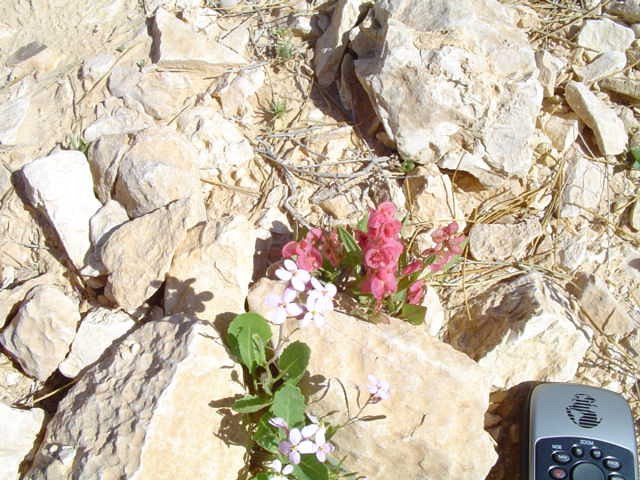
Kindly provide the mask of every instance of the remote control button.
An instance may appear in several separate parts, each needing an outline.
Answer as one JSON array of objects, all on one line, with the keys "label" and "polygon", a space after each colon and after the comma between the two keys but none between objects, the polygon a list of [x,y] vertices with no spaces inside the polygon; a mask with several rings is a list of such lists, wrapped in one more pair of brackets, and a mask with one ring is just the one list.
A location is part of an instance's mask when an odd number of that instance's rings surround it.
[{"label": "remote control button", "polygon": [[573,469],[571,475],[571,480],[605,480],[605,477],[601,469],[594,464],[590,463],[578,463]]},{"label": "remote control button", "polygon": [[601,450],[597,448],[593,448],[591,451],[591,454],[592,458],[597,459],[603,458],[602,457],[602,452]]},{"label": "remote control button", "polygon": [[578,457],[582,457],[584,453],[583,449],[580,447],[576,446],[572,448],[572,452],[574,456]]},{"label": "remote control button", "polygon": [[568,478],[568,476],[567,471],[562,468],[556,467],[552,469],[549,472],[550,477],[555,480],[563,480]]},{"label": "remote control button", "polygon": [[617,474],[613,474],[608,477],[608,480],[625,480],[624,477],[621,476]]},{"label": "remote control button", "polygon": [[552,455],[553,460],[557,463],[563,465],[569,463],[571,460],[571,456],[568,454],[564,452],[557,452]]},{"label": "remote control button", "polygon": [[609,458],[604,460],[604,465],[607,469],[612,470],[619,470],[621,467],[621,462],[617,459],[613,458]]}]

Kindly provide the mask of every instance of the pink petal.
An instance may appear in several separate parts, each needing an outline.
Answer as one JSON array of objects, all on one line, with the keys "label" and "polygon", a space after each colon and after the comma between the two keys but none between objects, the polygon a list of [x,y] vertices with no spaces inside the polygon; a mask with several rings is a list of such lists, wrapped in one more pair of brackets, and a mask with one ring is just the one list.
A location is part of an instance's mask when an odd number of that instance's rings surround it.
[{"label": "pink petal", "polygon": [[293,446],[290,442],[286,441],[283,441],[279,443],[278,448],[281,453],[285,455],[289,454],[292,450]]},{"label": "pink petal", "polygon": [[304,440],[298,445],[297,450],[302,454],[308,454],[315,453],[317,450],[317,446],[312,442],[308,440]]}]

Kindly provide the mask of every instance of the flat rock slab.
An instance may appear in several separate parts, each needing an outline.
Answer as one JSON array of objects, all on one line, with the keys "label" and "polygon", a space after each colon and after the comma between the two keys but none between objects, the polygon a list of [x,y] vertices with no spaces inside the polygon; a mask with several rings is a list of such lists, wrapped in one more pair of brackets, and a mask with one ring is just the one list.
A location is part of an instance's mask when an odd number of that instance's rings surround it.
[{"label": "flat rock slab", "polygon": [[606,190],[606,166],[602,164],[587,158],[577,151],[568,157],[566,177],[566,183],[562,195],[559,213],[559,217],[563,218],[576,217],[580,215],[588,215],[590,211],[597,211],[601,199],[603,194]]},{"label": "flat rock slab", "polygon": [[17,361],[25,373],[44,382],[57,368],[67,354],[74,337],[80,317],[77,301],[69,297],[59,288],[45,285],[35,287],[29,292],[17,313],[0,335],[0,343]]},{"label": "flat rock slab", "polygon": [[633,30],[617,23],[609,19],[604,18],[596,20],[587,20],[578,35],[576,40],[578,45],[598,52],[617,51],[624,52],[631,44],[635,38]]},{"label": "flat rock slab", "polygon": [[38,434],[42,428],[45,415],[43,410],[36,408],[29,410],[23,410],[11,407],[1,402],[0,403],[0,423],[3,429],[2,438],[0,445],[0,478],[9,480],[10,479],[20,478],[19,468],[24,459],[34,447]]},{"label": "flat rock slab", "polygon": [[573,67],[576,74],[581,81],[588,83],[597,81],[622,70],[626,66],[627,60],[626,56],[623,52],[611,51],[600,55],[592,62],[582,67]]},{"label": "flat rock slab", "polygon": [[[337,456],[347,455],[347,467],[369,478],[428,479],[437,478],[484,479],[497,458],[489,434],[483,430],[485,412],[488,406],[489,383],[486,375],[465,355],[428,335],[425,331],[393,318],[389,325],[375,325],[343,314],[332,313],[323,328],[310,327],[297,331],[291,339],[306,342],[312,350],[308,369],[312,382],[303,380],[302,389],[312,396],[312,413],[321,416],[333,411],[330,421],[335,424],[346,420],[345,395],[338,381],[344,385],[353,413],[357,408],[356,398],[364,399],[368,373],[391,382],[391,399],[367,408],[367,415],[385,415],[382,420],[356,423],[342,430],[333,438],[338,447]],[[250,310],[266,314],[265,297],[270,292],[285,288],[281,283],[262,278],[249,295]],[[296,327],[297,321],[285,324],[288,331]]]},{"label": "flat rock slab", "polygon": [[32,206],[43,211],[56,231],[70,259],[77,268],[81,269],[86,263],[91,246],[89,238],[89,220],[101,206],[93,191],[93,180],[87,159],[81,151],[61,151],[50,155],[37,159],[23,167],[22,172],[25,185],[25,193]]},{"label": "flat rock slab", "polygon": [[526,249],[531,242],[542,234],[542,228],[539,220],[534,218],[515,224],[476,224],[471,228],[469,236],[469,244],[471,253],[476,260],[491,261],[502,261],[510,259],[522,259],[526,253]]},{"label": "flat rock slab", "polygon": [[229,358],[214,327],[180,315],[146,323],[110,348],[96,365],[88,369],[62,400],[56,414],[47,426],[45,436],[27,478],[34,480],[89,479],[125,478],[133,480],[162,480],[195,479],[212,480],[235,479],[243,467],[246,441],[239,426],[239,416],[232,415],[228,409],[234,396],[243,393],[243,388],[232,378],[243,373]]}]

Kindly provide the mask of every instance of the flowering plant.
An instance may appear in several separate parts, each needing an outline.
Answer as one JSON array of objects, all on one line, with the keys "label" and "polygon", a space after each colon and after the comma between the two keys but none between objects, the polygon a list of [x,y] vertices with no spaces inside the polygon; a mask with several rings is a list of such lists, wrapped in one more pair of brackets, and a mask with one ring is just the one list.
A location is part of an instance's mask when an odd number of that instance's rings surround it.
[{"label": "flowering plant", "polygon": [[[432,274],[446,270],[456,263],[463,249],[465,237],[458,232],[458,226],[456,222],[435,230],[431,235],[434,245],[416,256],[412,255],[406,241],[401,236],[402,224],[396,217],[396,209],[392,202],[383,202],[354,228],[338,227],[327,232],[316,228],[308,230],[300,240],[287,243],[282,250],[286,272],[293,272],[305,281],[316,278],[336,284],[338,290],[349,293],[358,301],[360,308],[352,312],[368,319],[380,318],[381,313],[397,316],[415,324],[423,323],[426,311],[422,305],[428,278]],[[287,280],[292,277],[275,272],[279,278]],[[288,316],[297,316],[291,312]]]}]

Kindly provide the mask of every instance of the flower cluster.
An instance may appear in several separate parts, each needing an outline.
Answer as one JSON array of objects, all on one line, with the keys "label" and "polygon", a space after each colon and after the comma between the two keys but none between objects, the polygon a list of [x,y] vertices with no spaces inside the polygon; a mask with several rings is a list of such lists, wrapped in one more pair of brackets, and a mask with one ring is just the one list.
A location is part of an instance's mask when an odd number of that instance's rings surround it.
[{"label": "flower cluster", "polygon": [[321,268],[326,260],[334,267],[338,267],[343,256],[343,250],[336,231],[323,232],[321,229],[313,228],[306,234],[305,238],[297,242],[295,241],[288,242],[283,248],[282,253],[283,258],[288,259],[295,259],[298,266],[301,268],[311,272]]},{"label": "flower cluster", "polygon": [[370,394],[370,398],[369,403],[377,403],[383,400],[388,400],[390,397],[390,386],[387,381],[378,379],[375,375],[368,375],[369,384],[368,385],[368,390]]},{"label": "flower cluster", "polygon": [[462,253],[462,245],[466,238],[461,234],[457,234],[459,227],[455,221],[450,224],[436,230],[431,235],[432,239],[435,244],[435,246],[424,251],[423,255],[427,256],[434,255],[436,260],[430,266],[430,270],[433,272],[441,271],[454,257]]},{"label": "flower cluster", "polygon": [[[281,296],[271,292],[264,301],[271,310],[266,315],[268,320],[273,324],[280,325],[289,317],[298,317],[301,328],[313,323],[319,327],[323,326],[326,320],[324,315],[333,310],[333,299],[337,292],[335,285],[321,282],[291,259],[285,259],[282,267],[276,270],[275,274],[280,280],[287,281],[288,285]],[[306,293],[306,299],[304,304],[295,302],[299,296]]]},{"label": "flower cluster", "polygon": [[371,293],[379,303],[386,295],[396,292],[398,284],[398,280],[396,276],[398,268],[398,261],[404,248],[400,238],[401,223],[395,219],[396,209],[392,202],[383,202],[370,215],[367,225],[367,232],[357,232],[357,239],[363,253],[366,272],[360,288],[362,292]]},{"label": "flower cluster", "polygon": [[311,416],[308,417],[313,422],[300,429],[296,428],[289,429],[287,421],[280,417],[274,417],[268,421],[271,425],[285,432],[287,439],[279,443],[278,448],[281,454],[286,456],[291,464],[296,465],[300,463],[302,454],[314,454],[319,462],[324,463],[330,453],[334,450],[334,446],[330,443],[326,441],[326,428],[317,423],[317,419]]}]

